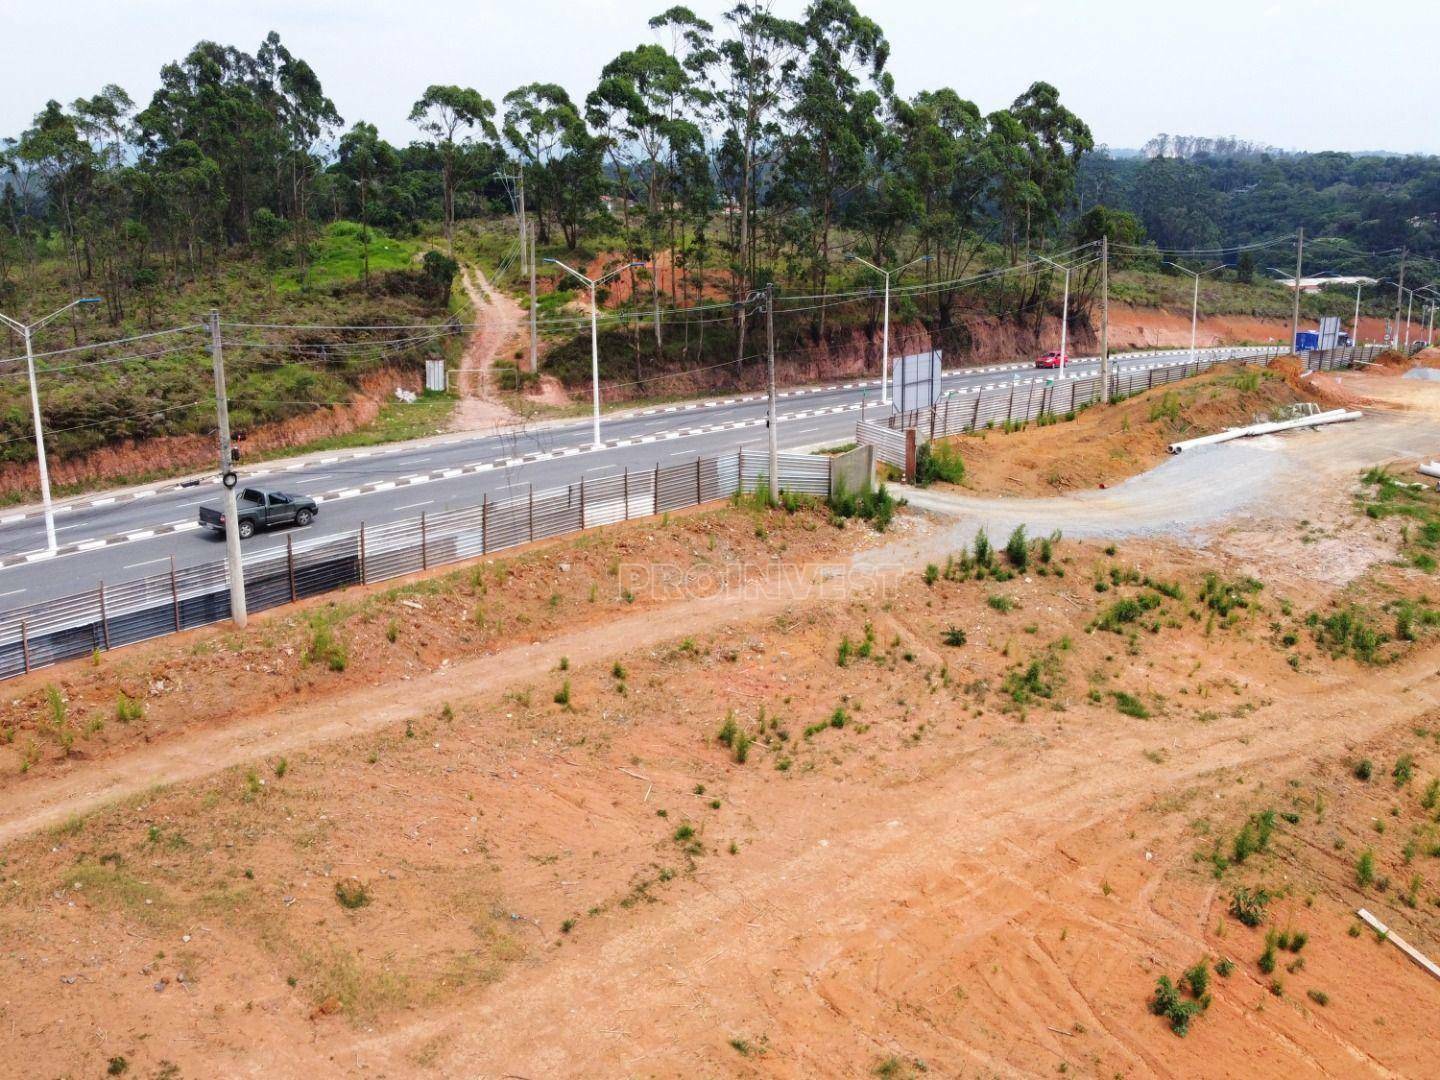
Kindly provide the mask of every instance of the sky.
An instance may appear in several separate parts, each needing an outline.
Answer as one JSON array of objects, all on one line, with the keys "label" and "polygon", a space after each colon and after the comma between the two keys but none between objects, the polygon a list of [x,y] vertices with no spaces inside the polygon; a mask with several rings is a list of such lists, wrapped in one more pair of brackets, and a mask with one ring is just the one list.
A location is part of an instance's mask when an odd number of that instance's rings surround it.
[{"label": "sky", "polygon": [[[1152,0],[1005,0],[982,4],[960,0],[855,0],[861,11],[881,25],[891,44],[890,70],[902,95],[948,85],[986,111],[1005,106],[1036,79],[1057,85],[1063,102],[1090,125],[1098,144],[1135,149],[1156,133],[1237,137],[1289,149],[1440,153],[1434,62],[1421,47],[1440,31],[1440,5],[1433,0],[1397,0],[1382,6],[1345,0],[1212,0],[1182,4]],[[7,0],[0,57],[0,135],[17,135],[50,97],[67,102],[115,81],[143,106],[157,85],[159,68],[206,38],[252,51],[273,28],[293,53],[311,62],[346,123],[367,118],[392,142],[403,144],[418,136],[406,119],[411,104],[431,82],[468,85],[497,102],[514,87],[536,81],[561,83],[579,100],[590,90],[602,66],[619,51],[655,40],[645,22],[668,5],[599,0],[410,0],[245,0],[67,0],[63,3]],[[693,0],[688,6],[717,25],[728,3]],[[773,0],[776,13],[799,16],[803,0]]]}]

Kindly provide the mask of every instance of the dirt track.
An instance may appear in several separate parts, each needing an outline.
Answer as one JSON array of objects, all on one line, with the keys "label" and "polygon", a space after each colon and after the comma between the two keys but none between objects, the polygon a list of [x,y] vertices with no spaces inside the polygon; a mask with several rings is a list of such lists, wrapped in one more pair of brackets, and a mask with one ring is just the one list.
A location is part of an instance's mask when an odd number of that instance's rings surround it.
[{"label": "dirt track", "polygon": [[[650,532],[626,526],[510,573],[498,559],[459,596],[419,592],[427,621],[400,631],[404,654],[380,635],[405,598],[344,623],[357,657],[394,657],[374,686],[290,665],[272,677],[296,690],[273,710],[12,782],[0,818],[9,891],[0,896],[0,975],[13,989],[0,1014],[50,1072],[92,1073],[121,1052],[148,1076],[173,1060],[186,1075],[836,1076],[1079,1075],[1429,1075],[1440,989],[1390,947],[1346,932],[1355,905],[1369,903],[1431,955],[1440,954],[1433,859],[1399,850],[1434,827],[1419,792],[1440,770],[1440,638],[1426,637],[1380,667],[1332,657],[1312,642],[1305,615],[1366,598],[1354,581],[1375,574],[1380,597],[1426,586],[1426,576],[1392,564],[1394,527],[1354,513],[1351,492],[1361,466],[1430,452],[1440,428],[1420,412],[1183,456],[1107,491],[1043,500],[914,493],[933,518],[905,521],[889,543],[814,515],[733,511]],[[660,557],[765,568],[759,591],[593,605],[618,563]],[[1012,524],[1065,532],[1054,563],[1002,581],[921,580],[920,568],[959,550],[982,522],[999,542]],[[1237,963],[1183,1041],[1145,1009],[1158,974],[1174,975],[1203,955]],[[1256,969],[1263,937],[1225,914],[1238,883],[1275,888],[1274,926],[1303,927],[1311,943],[1272,979]],[[1094,623],[1120,593],[1123,567],[1176,586],[1151,627],[1113,634]],[[1215,879],[1206,852],[1226,848],[1238,822],[1266,807],[1287,811],[1271,851]],[[198,700],[223,688],[236,668],[193,662],[184,643],[133,654]],[[1205,572],[1263,578],[1256,605],[1222,621],[1192,613]],[[433,644],[496,618],[507,624],[495,652],[436,665]],[[1054,693],[1023,704],[1005,687],[1046,655],[1056,664]],[[1374,847],[1388,887],[1356,891],[1354,853]],[[728,718],[758,739],[745,762],[715,739]],[[337,881],[368,882],[371,899],[354,911],[335,903]],[[1407,790],[1387,772],[1403,750],[1418,776]],[[1399,903],[1409,875],[1424,878],[1416,907]],[[1377,761],[1376,783],[1355,779],[1358,756]],[[1122,714],[1115,692],[1134,693],[1147,709]],[[284,626],[259,627],[288,651]],[[454,599],[454,629],[435,612]],[[69,683],[106,675],[77,667]]]}]

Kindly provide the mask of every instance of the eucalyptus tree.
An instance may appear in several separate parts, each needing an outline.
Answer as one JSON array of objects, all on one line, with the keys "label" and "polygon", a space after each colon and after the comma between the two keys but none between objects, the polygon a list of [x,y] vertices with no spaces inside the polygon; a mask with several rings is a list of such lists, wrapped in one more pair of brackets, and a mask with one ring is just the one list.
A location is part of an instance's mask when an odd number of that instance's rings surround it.
[{"label": "eucalyptus tree", "polygon": [[409,120],[432,137],[441,157],[442,169],[444,228],[449,253],[454,253],[455,187],[458,137],[468,139],[468,132],[478,128],[482,135],[492,140],[498,137],[493,121],[496,111],[495,105],[475,90],[452,85],[431,85],[414,104],[409,115]]},{"label": "eucalyptus tree", "polygon": [[352,182],[361,219],[362,257],[362,275],[363,287],[368,293],[370,282],[370,204],[373,192],[394,172],[397,160],[394,148],[380,138],[376,126],[364,121],[358,121],[340,138],[337,149],[338,156],[336,170]]}]

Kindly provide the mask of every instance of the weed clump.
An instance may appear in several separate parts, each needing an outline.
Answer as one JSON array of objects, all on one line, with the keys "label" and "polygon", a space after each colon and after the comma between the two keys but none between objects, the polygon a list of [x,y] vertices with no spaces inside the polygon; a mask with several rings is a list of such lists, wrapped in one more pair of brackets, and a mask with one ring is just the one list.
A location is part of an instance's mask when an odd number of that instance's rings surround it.
[{"label": "weed clump", "polygon": [[357,879],[349,878],[337,882],[334,889],[337,902],[343,907],[349,910],[355,910],[368,905],[371,901],[367,886]]},{"label": "weed clump", "polygon": [[1269,892],[1263,888],[1253,889],[1244,886],[1235,888],[1232,894],[1230,909],[1233,916],[1244,925],[1250,927],[1257,927],[1263,923],[1272,898]]}]

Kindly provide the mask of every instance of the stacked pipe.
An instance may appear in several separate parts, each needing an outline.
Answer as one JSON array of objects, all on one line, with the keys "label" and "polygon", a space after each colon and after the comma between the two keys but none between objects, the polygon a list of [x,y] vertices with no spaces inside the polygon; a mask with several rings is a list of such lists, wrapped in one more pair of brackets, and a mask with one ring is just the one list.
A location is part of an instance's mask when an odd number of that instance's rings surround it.
[{"label": "stacked pipe", "polygon": [[1357,420],[1364,415],[1358,411],[1338,409],[1311,416],[1301,417],[1289,420],[1261,423],[1239,428],[1234,428],[1214,434],[1170,444],[1168,450],[1172,455],[1202,446],[1218,444],[1240,438],[1267,434],[1306,427],[1317,427],[1333,423]]}]

